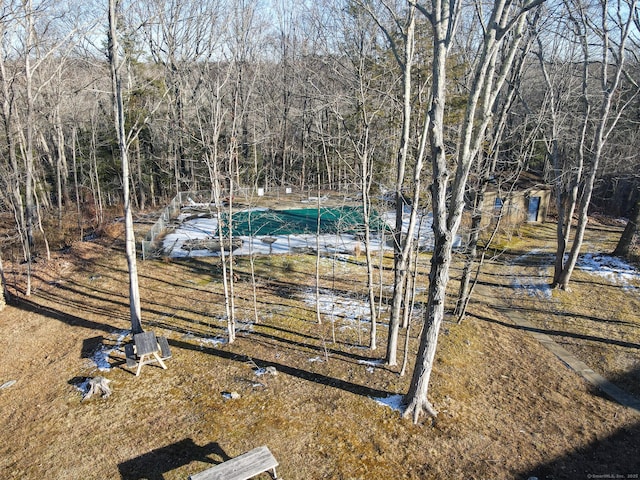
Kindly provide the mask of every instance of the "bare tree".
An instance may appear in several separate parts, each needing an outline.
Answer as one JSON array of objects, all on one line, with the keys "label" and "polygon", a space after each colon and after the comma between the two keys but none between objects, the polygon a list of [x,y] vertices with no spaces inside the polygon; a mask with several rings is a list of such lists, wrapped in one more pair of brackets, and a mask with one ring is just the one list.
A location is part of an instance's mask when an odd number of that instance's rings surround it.
[{"label": "bare tree", "polygon": [[[428,388],[437,346],[439,331],[445,314],[445,295],[448,282],[454,239],[461,221],[464,205],[464,195],[470,169],[482,145],[496,97],[506,80],[523,34],[527,13],[542,2],[537,1],[515,4],[502,0],[495,0],[486,15],[480,3],[476,4],[476,11],[483,28],[483,36],[478,49],[479,53],[477,62],[473,66],[471,87],[468,94],[465,115],[461,126],[454,166],[451,170],[447,155],[444,133],[444,114],[446,102],[446,63],[460,17],[461,4],[454,0],[433,0],[429,6],[418,4],[420,11],[428,18],[433,30],[433,83],[430,109],[429,134],[431,149],[433,180],[431,188],[434,238],[435,245],[431,263],[430,278],[425,316],[425,323],[409,390],[404,400],[406,406],[403,415],[417,422],[424,411],[433,416],[438,414],[428,399]],[[449,184],[449,175],[454,175],[453,181]]]},{"label": "bare tree", "polygon": [[166,86],[166,124],[162,141],[166,150],[165,155],[170,157],[176,191],[183,189],[196,189],[199,182],[197,164],[192,158],[195,154],[191,140],[191,130],[197,89],[202,86],[202,66],[208,64],[226,36],[220,34],[221,26],[228,17],[222,14],[223,4],[218,0],[207,0],[195,1],[191,0],[167,2],[160,0],[145,0],[135,3],[134,7],[143,37],[154,62],[162,68],[162,80]]},{"label": "bare tree", "polygon": [[[552,286],[563,290],[567,289],[581,249],[588,221],[589,209],[596,179],[598,175],[605,147],[622,114],[639,91],[636,84],[624,85],[628,41],[634,25],[634,17],[637,13],[637,0],[616,0],[612,2],[604,0],[588,4],[576,0],[565,3],[574,35],[581,49],[581,96],[582,106],[579,141],[575,149],[577,161],[568,172],[561,164],[557,141],[552,152],[555,174],[556,192],[559,212],[563,215],[558,221],[556,258]],[[569,241],[574,211],[577,215],[577,224],[569,252]],[[621,89],[626,86],[632,89],[622,96]],[[561,188],[568,184],[570,188]]]},{"label": "bare tree", "polygon": [[[399,144],[396,157],[396,175],[394,188],[395,198],[395,225],[393,231],[394,259],[394,285],[385,360],[390,367],[397,365],[398,336],[401,325],[407,323],[409,287],[409,271],[413,254],[415,228],[419,206],[420,182],[423,165],[425,137],[421,135],[414,165],[413,182],[411,186],[413,193],[412,201],[408,201],[408,193],[405,187],[407,163],[410,154],[413,108],[415,92],[412,83],[413,69],[415,61],[416,35],[416,17],[417,7],[415,2],[409,1],[403,8],[391,2],[382,1],[378,2],[363,1],[362,6],[372,17],[385,36],[401,72],[402,84],[401,92],[402,114],[402,123]],[[408,205],[410,209],[408,224],[405,231],[405,209]],[[428,125],[427,119],[423,125]]]},{"label": "bare tree", "polygon": [[[25,42],[24,69],[26,110],[24,123],[25,127],[23,150],[25,165],[25,207],[27,243],[29,251],[34,248],[34,227],[36,211],[34,203],[34,189],[33,185],[34,177],[34,136],[35,122],[33,80],[32,51],[35,47],[34,14],[32,0],[27,0],[23,3],[24,9],[24,16],[26,37]],[[31,256],[29,253],[28,263],[30,271]],[[30,292],[30,281],[27,288],[27,296]]]},{"label": "bare tree", "polygon": [[35,235],[38,228],[46,250],[47,260],[50,254],[47,238],[43,228],[41,210],[49,206],[48,187],[40,157],[47,158],[47,150],[48,122],[43,122],[42,110],[48,111],[42,101],[48,85],[54,84],[62,69],[65,47],[70,47],[69,39],[75,34],[73,25],[63,25],[67,12],[64,6],[58,7],[49,2],[40,2],[35,4],[30,0],[3,3],[0,19],[0,30],[3,40],[0,46],[0,66],[2,106],[1,112],[7,148],[8,165],[6,183],[12,199],[11,205],[20,237],[27,269],[26,295],[31,293],[31,264],[36,251]]},{"label": "bare tree", "polygon": [[[28,261],[31,255],[31,250],[26,233],[26,221],[23,194],[23,188],[21,180],[23,175],[18,156],[19,130],[16,110],[17,104],[15,88],[18,74],[7,62],[8,53],[4,41],[0,46],[0,73],[2,84],[2,107],[1,111],[4,137],[8,159],[8,164],[3,173],[2,177],[6,191],[10,193],[9,197],[22,247],[24,260]],[[8,28],[14,28],[11,26],[19,12],[6,8],[3,13],[0,23],[0,33],[3,38]],[[30,283],[30,275],[27,279]]]},{"label": "bare tree", "polygon": [[118,22],[119,0],[109,0],[108,5],[109,36],[108,49],[109,62],[111,67],[115,121],[122,171],[122,181],[125,223],[125,246],[129,277],[129,295],[131,328],[132,334],[142,333],[140,296],[138,279],[136,250],[129,182],[130,177],[129,170],[129,161],[123,99],[122,72],[125,64],[121,57],[119,43]]},{"label": "bare tree", "polygon": [[[348,109],[341,103],[328,98],[334,109],[334,114],[341,122],[354,153],[354,163],[359,169],[359,177],[364,226],[362,234],[367,272],[367,292],[370,319],[369,346],[371,350],[377,349],[377,325],[379,312],[376,289],[377,285],[374,275],[376,267],[372,253],[372,230],[371,219],[374,212],[374,205],[372,187],[379,182],[381,172],[376,169],[376,159],[378,151],[382,151],[384,138],[376,138],[375,133],[384,116],[384,112],[391,100],[394,83],[380,81],[385,75],[381,74],[381,70],[373,68],[376,60],[376,53],[379,48],[378,28],[370,14],[361,9],[352,9],[347,12],[335,12],[332,18],[340,18],[340,34],[344,51],[344,65],[335,66],[337,76],[343,81],[352,105]],[[384,232],[380,231],[376,233],[382,238]],[[385,247],[381,243],[380,250]]]},{"label": "bare tree", "polygon": [[628,221],[622,234],[613,252],[613,255],[619,256],[624,258],[629,256],[634,237],[638,229],[638,225],[640,224],[640,192],[636,187],[636,199],[631,210]]},{"label": "bare tree", "polygon": [[[233,129],[225,132],[226,122],[232,123],[230,112],[234,105],[225,104],[224,100],[232,88],[233,75],[235,66],[232,61],[226,65],[221,66],[209,65],[205,66],[201,78],[204,88],[197,91],[194,100],[194,105],[198,134],[194,136],[202,149],[202,159],[206,166],[211,187],[211,198],[218,221],[217,232],[221,265],[224,296],[224,310],[227,323],[228,343],[234,343],[236,335],[236,326],[233,287],[233,259],[229,252],[233,247],[232,243],[233,227],[232,197],[233,193],[230,155],[235,153],[234,147],[225,150],[221,145],[223,135],[228,132],[230,136]],[[229,200],[228,209],[223,208],[225,197]],[[226,214],[227,226],[221,223]],[[225,229],[229,232],[227,236]]]},{"label": "bare tree", "polygon": [[2,261],[2,253],[0,250],[0,312],[2,312],[6,305],[6,299],[8,298],[6,282],[3,264]]},{"label": "bare tree", "polygon": [[[465,246],[465,259],[460,281],[458,296],[454,313],[460,322],[464,318],[473,290],[472,274],[475,269],[475,279],[477,279],[483,264],[486,253],[501,224],[502,208],[498,209],[496,218],[486,223],[492,228],[485,236],[482,248],[478,249],[483,231],[483,223],[487,214],[485,203],[486,194],[490,184],[494,184],[502,194],[497,199],[508,200],[520,174],[527,166],[527,160],[531,155],[535,140],[539,134],[539,121],[530,126],[527,120],[529,115],[525,114],[524,121],[514,122],[511,113],[521,88],[523,73],[531,47],[536,39],[534,27],[540,19],[539,10],[530,21],[520,50],[514,58],[513,64],[504,88],[497,98],[491,113],[492,121],[485,143],[485,147],[479,151],[478,158],[474,165],[474,173],[475,181],[469,183],[469,194],[471,205],[471,223],[468,229],[468,240]],[[509,141],[508,134],[515,135],[514,129],[520,130],[520,136],[518,140]],[[504,148],[511,143],[518,143],[518,148]],[[489,213],[494,216],[496,207]],[[506,184],[506,191],[503,190],[502,184]],[[516,124],[510,129],[510,124]],[[501,158],[506,155],[507,159]]]},{"label": "bare tree", "polygon": [[[235,311],[233,289],[233,262],[231,254],[233,248],[232,243],[233,218],[231,210],[232,206],[231,202],[229,203],[228,220],[228,224],[223,226],[228,230],[229,234],[225,235],[222,222],[223,214],[223,201],[221,179],[221,175],[217,168],[218,162],[214,160],[214,173],[215,177],[213,193],[214,197],[214,203],[218,220],[218,228],[219,252],[222,269],[222,278],[224,290],[225,308],[225,316],[227,323],[228,343],[234,343],[236,336],[236,328]],[[230,188],[228,193],[230,199],[232,194],[232,189]],[[227,267],[227,259],[229,256],[229,262]],[[229,249],[229,255],[226,254]]]},{"label": "bare tree", "polygon": [[[580,175],[572,175],[571,172],[578,172],[574,167],[574,156],[570,147],[569,133],[578,129],[575,120],[575,115],[570,115],[577,110],[573,99],[580,98],[579,67],[579,59],[575,58],[576,43],[572,37],[566,38],[562,32],[572,30],[571,25],[566,23],[564,11],[562,7],[557,17],[550,15],[557,23],[550,21],[545,30],[539,31],[536,39],[538,46],[536,53],[540,66],[540,70],[544,83],[539,89],[545,92],[544,98],[540,101],[539,110],[545,112],[546,121],[543,126],[543,137],[552,172],[550,180],[554,187],[558,219],[556,227],[557,241],[557,251],[565,252],[569,242],[574,211],[578,195],[578,184]],[[556,258],[557,268],[562,269],[562,260]],[[561,60],[554,62],[554,57]]]}]

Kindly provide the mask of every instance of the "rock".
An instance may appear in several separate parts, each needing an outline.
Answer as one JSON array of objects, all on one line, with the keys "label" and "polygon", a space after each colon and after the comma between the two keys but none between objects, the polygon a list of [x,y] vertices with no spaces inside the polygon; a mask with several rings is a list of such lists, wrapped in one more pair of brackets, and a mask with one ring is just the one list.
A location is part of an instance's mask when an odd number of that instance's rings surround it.
[{"label": "rock", "polygon": [[16,380],[11,380],[6,382],[1,385],[0,386],[0,390],[2,390],[8,388],[12,386],[16,383]]},{"label": "rock", "polygon": [[223,399],[224,398],[228,400],[232,400],[230,399],[236,400],[240,398],[241,397],[240,394],[234,391],[235,392],[222,392]]},{"label": "rock", "polygon": [[266,373],[276,376],[278,373],[276,368],[272,366],[268,366],[270,367],[266,367]]}]

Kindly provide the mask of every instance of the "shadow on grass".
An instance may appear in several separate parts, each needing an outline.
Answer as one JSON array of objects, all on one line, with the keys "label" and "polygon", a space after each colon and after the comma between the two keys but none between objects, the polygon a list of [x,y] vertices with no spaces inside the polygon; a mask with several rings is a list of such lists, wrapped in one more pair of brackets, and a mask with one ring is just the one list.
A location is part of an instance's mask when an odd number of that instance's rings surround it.
[{"label": "shadow on grass", "polygon": [[84,339],[83,341],[80,358],[92,358],[96,351],[103,346],[104,342],[104,337],[101,335],[93,337]]},{"label": "shadow on grass", "polygon": [[[19,307],[21,302],[29,303],[36,305],[35,300],[40,299],[53,303],[60,307],[67,307],[74,310],[107,316],[126,318],[124,312],[128,307],[128,297],[121,293],[117,293],[104,290],[99,290],[92,285],[90,289],[86,285],[73,281],[68,281],[63,284],[56,284],[56,288],[51,290],[43,289],[39,289],[29,297],[24,296],[20,297],[14,297],[14,304]],[[99,306],[91,304],[94,299],[104,304]],[[76,300],[77,297],[88,300],[89,301]]]},{"label": "shadow on grass", "polygon": [[[614,319],[618,313],[614,308],[606,309],[601,307],[599,311],[604,315],[609,315],[609,318],[602,316],[589,315],[581,312],[580,305],[573,307],[567,307],[563,305],[554,298],[548,297],[546,293],[550,288],[548,284],[538,284],[525,287],[505,287],[517,294],[517,305],[513,305],[508,307],[495,306],[497,296],[490,296],[480,293],[474,293],[474,298],[480,302],[498,309],[512,309],[524,314],[529,312],[533,314],[547,314],[551,317],[569,317],[582,320],[609,325],[616,325],[633,328],[637,328],[638,324],[635,322]],[[491,287],[495,289],[495,285],[488,285]],[[504,292],[506,296],[510,292]]]},{"label": "shadow on grass", "polygon": [[[163,480],[166,473],[195,461],[205,462],[213,466],[231,459],[222,449],[218,443],[211,442],[203,446],[197,445],[190,437],[167,446],[156,449],[127,461],[120,463],[118,467],[122,480]],[[214,460],[209,457],[213,455],[221,460]]]},{"label": "shadow on grass", "polygon": [[[333,348],[327,347],[319,343],[315,344],[311,342],[319,342],[318,338],[278,326],[261,324],[259,325],[265,329],[270,329],[280,334],[271,334],[254,330],[251,334],[258,337],[273,341],[275,343],[284,343],[321,354],[327,353],[333,356],[338,356],[346,358],[353,361],[369,361],[376,360],[369,356],[348,352]],[[309,340],[309,342],[292,340],[287,336],[295,336]],[[347,342],[335,342],[348,347],[353,345]]]},{"label": "shadow on grass", "polygon": [[97,322],[89,320],[38,304],[25,298],[12,298],[12,305],[23,310],[45,316],[54,319],[71,326],[78,326],[83,328],[99,330],[107,332],[112,332],[117,329],[114,326],[104,323]]},{"label": "shadow on grass", "polygon": [[[631,425],[618,429],[609,436],[593,440],[582,445],[576,445],[572,450],[557,458],[548,461],[522,473],[518,478],[527,479],[535,477],[541,480],[576,480],[599,479],[640,479],[640,455],[638,455],[638,445],[640,445],[640,421]],[[626,374],[635,378],[640,374],[640,368]],[[622,378],[612,379],[615,383],[622,382]],[[594,394],[603,395],[598,390]]]},{"label": "shadow on grass", "polygon": [[178,340],[169,339],[169,344],[173,347],[181,349],[196,351],[228,360],[244,363],[252,362],[259,368],[274,367],[278,372],[322,385],[340,389],[355,394],[367,397],[384,398],[395,393],[381,390],[353,383],[348,381],[314,372],[307,371],[280,363],[273,362],[242,354],[225,351],[210,347],[196,345]]},{"label": "shadow on grass", "polygon": [[530,332],[546,334],[552,337],[565,337],[617,346],[627,348],[636,349],[640,349],[640,344],[621,340],[611,339],[589,335],[581,334],[560,330],[555,330],[533,327],[533,328],[504,322],[491,318],[483,316],[474,315],[475,318],[503,326],[508,328]]},{"label": "shadow on grass", "polygon": [[[368,356],[328,347],[322,344],[322,338],[309,335],[274,325],[263,323],[256,324],[248,323],[260,328],[249,331],[250,335],[265,341],[296,348],[300,351],[314,352],[316,354],[328,354],[345,358],[354,362],[377,360]],[[193,328],[178,327],[174,324],[160,320],[149,320],[145,322],[145,328],[165,329],[184,336],[198,336],[202,338],[209,338],[220,337],[226,339],[227,331],[226,325],[218,324],[219,325],[200,324],[201,327],[206,327],[206,332]],[[336,343],[349,347],[359,347],[349,342],[341,341]],[[240,336],[247,332],[237,325],[236,334]],[[267,329],[283,334],[268,333]]]}]

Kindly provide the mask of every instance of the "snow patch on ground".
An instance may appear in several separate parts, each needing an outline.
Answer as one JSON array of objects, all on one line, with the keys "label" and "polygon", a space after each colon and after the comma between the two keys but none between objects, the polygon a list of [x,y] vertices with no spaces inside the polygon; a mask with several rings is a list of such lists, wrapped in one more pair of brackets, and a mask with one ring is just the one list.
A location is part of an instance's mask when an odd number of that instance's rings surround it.
[{"label": "snow patch on ground", "polygon": [[552,298],[552,292],[549,283],[540,283],[541,281],[539,277],[527,277],[523,279],[515,277],[512,284],[515,289],[520,290],[527,294],[528,296],[532,297],[548,299]]},{"label": "snow patch on ground", "polygon": [[112,335],[116,337],[114,345],[109,347],[103,344],[99,346],[90,358],[91,361],[99,371],[111,371],[110,357],[111,353],[119,350],[126,336],[130,333],[129,330],[120,330],[112,332]]},{"label": "snow patch on ground", "polygon": [[[181,338],[200,344],[201,346],[216,347],[227,344],[229,338],[220,336],[208,337],[199,336],[191,332],[183,334]],[[255,322],[244,319],[246,320],[236,321],[236,335],[242,333],[248,334],[254,331]],[[224,328],[226,332],[226,320],[223,318],[219,318],[220,323],[224,324]]]},{"label": "snow patch on ground", "polygon": [[17,380],[10,380],[0,385],[0,390],[6,389],[9,388],[17,383]]},{"label": "snow patch on ground", "polygon": [[384,361],[380,359],[376,360],[361,360],[357,362],[360,364],[365,365],[367,366],[366,371],[369,373],[374,373],[375,371],[375,367],[377,367],[385,363],[384,362]]},{"label": "snow patch on ground", "polygon": [[89,386],[90,378],[86,378],[82,380],[82,382],[74,384],[75,388],[82,393],[83,397],[87,394],[89,390]]},{"label": "snow patch on ground", "polygon": [[247,320],[243,320],[241,321],[237,321],[236,324],[236,333],[246,332],[247,333],[253,332],[254,330],[255,323],[252,321]]},{"label": "snow patch on ground", "polygon": [[227,339],[220,337],[201,337],[189,332],[182,336],[183,339],[190,340],[198,343],[202,346],[211,346],[215,347],[221,345],[227,344]]},{"label": "snow patch on ground", "polygon": [[[320,313],[331,322],[335,322],[339,320],[343,322],[340,329],[344,330],[349,329],[354,329],[358,327],[358,322],[370,322],[370,309],[367,301],[349,297],[340,296],[331,291],[321,290],[318,296],[318,302]],[[315,308],[316,304],[316,292],[312,290],[307,290],[305,297],[306,304]]]},{"label": "snow patch on ground", "polygon": [[384,362],[383,360],[379,359],[375,360],[359,360],[358,363],[364,365],[371,366],[375,367],[376,366],[382,365]]},{"label": "snow patch on ground", "polygon": [[640,273],[630,264],[619,258],[607,255],[588,253],[581,256],[577,263],[577,267],[582,270],[601,277],[609,281],[633,290],[638,289],[630,284],[635,281],[640,281]]},{"label": "snow patch on ground", "polygon": [[[594,275],[601,277],[609,282],[622,286],[626,289],[636,292],[640,289],[633,284],[640,282],[640,272],[633,266],[620,258],[608,255],[595,253],[586,253],[578,257],[576,268]],[[534,276],[514,276],[512,284],[514,288],[523,292],[530,296],[547,299],[552,298],[552,292],[550,286],[550,280],[552,275],[550,271],[553,260],[547,258],[548,254],[544,254],[539,250],[534,250],[518,257],[511,263],[518,265],[529,264],[537,270]],[[536,265],[530,258],[540,256],[541,261]]]},{"label": "snow patch on ground", "polygon": [[227,339],[226,338],[218,337],[195,337],[196,341],[202,345],[213,346],[218,346],[223,345],[227,343]]},{"label": "snow patch on ground", "polygon": [[403,408],[403,395],[399,394],[395,394],[397,395],[393,395],[386,397],[372,397],[373,400],[380,405],[388,407],[394,410],[402,413],[404,409]]},{"label": "snow patch on ground", "polygon": [[511,263],[512,265],[525,266],[533,269],[533,275],[512,275],[512,284],[513,288],[530,296],[535,298],[548,299],[552,298],[552,293],[549,282],[548,275],[548,254],[539,249],[535,249],[517,257]]}]

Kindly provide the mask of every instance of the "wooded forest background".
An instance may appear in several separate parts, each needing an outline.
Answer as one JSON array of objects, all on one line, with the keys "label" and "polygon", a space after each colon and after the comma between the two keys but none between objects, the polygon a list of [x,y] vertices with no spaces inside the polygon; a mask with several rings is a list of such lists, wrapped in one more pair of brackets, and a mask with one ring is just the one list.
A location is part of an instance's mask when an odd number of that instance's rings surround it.
[{"label": "wooded forest background", "polygon": [[[384,194],[394,196],[396,208],[432,209],[436,242],[426,318],[433,320],[424,337],[422,381],[428,379],[443,307],[441,298],[447,283],[452,241],[465,215],[469,235],[467,277],[488,241],[481,222],[483,194],[490,188],[506,198],[521,173],[534,174],[552,188],[558,225],[558,248],[553,285],[566,288],[580,248],[588,213],[596,209],[614,215],[637,216],[638,175],[640,13],[635,0],[436,1],[330,0],[301,2],[225,0],[148,0],[111,2],[8,0],[0,8],[0,86],[2,133],[0,144],[0,208],[12,217],[25,262],[48,247],[42,219],[75,210],[81,236],[101,227],[106,207],[129,202],[138,210],[162,206],[180,191],[207,190],[230,196],[234,188],[359,189],[366,209]],[[394,231],[396,283],[393,318],[399,319],[413,247],[397,223]],[[415,416],[429,408],[425,387],[413,381],[407,411]],[[395,364],[394,344],[388,348],[386,362]]]}]

